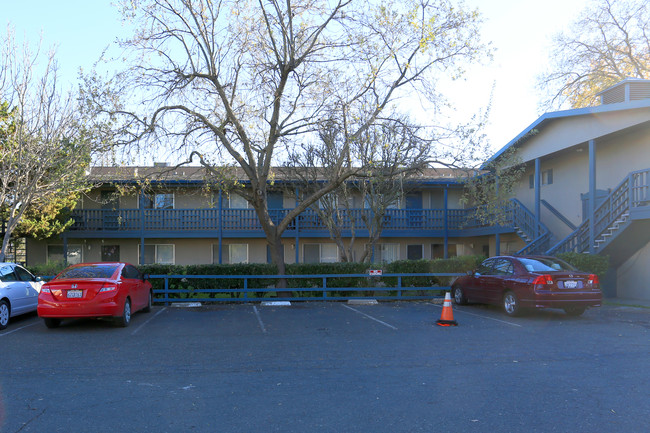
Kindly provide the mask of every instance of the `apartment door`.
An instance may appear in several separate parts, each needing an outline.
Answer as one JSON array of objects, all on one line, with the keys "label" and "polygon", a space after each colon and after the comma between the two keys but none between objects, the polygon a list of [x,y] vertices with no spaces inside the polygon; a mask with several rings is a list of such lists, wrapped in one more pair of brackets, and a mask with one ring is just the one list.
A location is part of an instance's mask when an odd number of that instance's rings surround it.
[{"label": "apartment door", "polygon": [[408,215],[409,227],[422,227],[423,223],[423,206],[422,191],[417,192],[413,192],[406,194],[406,198],[405,202],[406,208]]}]

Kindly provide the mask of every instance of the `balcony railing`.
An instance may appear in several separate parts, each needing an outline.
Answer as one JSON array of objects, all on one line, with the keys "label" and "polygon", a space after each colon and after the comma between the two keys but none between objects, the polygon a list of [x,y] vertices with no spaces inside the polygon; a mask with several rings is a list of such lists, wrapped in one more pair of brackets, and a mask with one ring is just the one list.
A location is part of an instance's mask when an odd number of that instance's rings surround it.
[{"label": "balcony railing", "polygon": [[[254,209],[132,209],[107,210],[97,209],[81,209],[72,211],[73,225],[69,228],[69,232],[146,232],[163,231],[170,232],[215,231],[221,230],[225,232],[262,231],[261,226]],[[492,226],[475,219],[475,209],[387,209],[383,219],[383,230],[395,230],[399,231],[418,230],[443,231],[478,229]],[[337,226],[344,230],[364,230],[372,219],[372,211],[368,209],[338,210],[335,220]],[[297,230],[301,232],[318,231],[326,231],[327,227],[315,210],[307,210],[289,224],[288,230]],[[510,203],[506,210],[506,225],[510,225],[520,204]],[[272,220],[277,223],[286,216],[290,209],[268,210]]]},{"label": "balcony railing", "polygon": [[[75,237],[192,237],[264,237],[256,212],[251,209],[156,209],[85,210],[72,211],[73,224],[68,230],[69,235]],[[539,235],[540,229],[531,213],[517,200],[507,202],[500,218],[478,218],[476,209],[388,209],[383,217],[383,236],[433,236],[437,237],[486,235],[498,232],[515,232],[525,239],[533,239]],[[328,228],[316,211],[310,209],[304,212],[291,222],[285,232],[286,236],[324,236],[328,234]],[[335,223],[343,232],[355,230],[363,233],[373,216],[370,209],[340,209],[335,216]],[[277,223],[286,216],[290,209],[268,210],[272,220]]]}]

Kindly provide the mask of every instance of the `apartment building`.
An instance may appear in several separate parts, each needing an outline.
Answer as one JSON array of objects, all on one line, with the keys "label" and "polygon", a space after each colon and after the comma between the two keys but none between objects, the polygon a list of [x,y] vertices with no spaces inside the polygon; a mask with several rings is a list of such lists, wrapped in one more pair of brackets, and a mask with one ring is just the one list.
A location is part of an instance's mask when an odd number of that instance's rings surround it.
[{"label": "apartment building", "polygon": [[[521,253],[552,254],[569,251],[609,255],[612,271],[603,283],[607,295],[650,300],[650,150],[650,80],[627,79],[600,93],[601,104],[593,107],[546,113],[524,129],[490,159],[498,162],[511,149],[526,168],[507,210],[505,222],[484,224],[474,218],[474,209],[463,204],[463,181],[461,173],[446,169],[429,169],[419,176],[405,180],[408,187],[386,212],[381,237],[372,254],[375,263],[406,259],[426,259],[474,254],[492,255]],[[30,239],[27,245],[28,265],[65,260],[69,262],[121,260],[137,263],[205,264],[210,263],[262,263],[271,261],[264,234],[253,210],[244,199],[234,194],[205,190],[205,172],[199,167],[93,167],[89,176],[102,184],[83,199],[72,213],[74,224],[58,238],[41,241]],[[310,209],[295,219],[283,235],[285,263],[328,262],[340,260],[340,252],[316,210]],[[371,212],[360,198],[338,221],[348,243],[353,237],[359,255],[369,234],[358,216]],[[297,204],[295,195],[280,187],[267,196],[271,218],[280,219]]]}]

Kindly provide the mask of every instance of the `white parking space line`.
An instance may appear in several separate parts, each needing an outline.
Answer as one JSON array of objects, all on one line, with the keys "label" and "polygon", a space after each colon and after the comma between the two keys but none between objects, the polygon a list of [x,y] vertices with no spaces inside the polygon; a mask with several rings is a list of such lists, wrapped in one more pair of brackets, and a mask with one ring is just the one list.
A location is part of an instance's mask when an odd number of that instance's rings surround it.
[{"label": "white parking space line", "polygon": [[167,309],[168,308],[164,307],[151,317],[142,324],[131,333],[131,335],[134,335],[139,331],[146,325],[155,318]]},{"label": "white parking space line", "polygon": [[262,320],[259,312],[255,305],[253,308],[256,315],[259,325],[263,333],[266,333],[266,330],[264,324]]},{"label": "white parking space line", "polygon": [[[454,313],[458,312],[462,314],[466,314],[494,321],[518,327],[522,327],[522,325],[515,323],[502,320],[474,313],[469,312],[464,310],[456,309],[455,308]],[[442,306],[436,305],[436,307],[442,308]]]},{"label": "white parking space line", "polygon": [[0,333],[0,337],[11,334],[13,333],[21,330],[35,325],[39,323],[38,321],[15,329],[13,329],[10,331],[2,333]]},{"label": "white parking space line", "polygon": [[342,304],[342,306],[366,317],[379,323],[392,329],[397,330],[398,328],[394,326],[380,320],[362,312],[354,308],[347,306],[349,305]]}]

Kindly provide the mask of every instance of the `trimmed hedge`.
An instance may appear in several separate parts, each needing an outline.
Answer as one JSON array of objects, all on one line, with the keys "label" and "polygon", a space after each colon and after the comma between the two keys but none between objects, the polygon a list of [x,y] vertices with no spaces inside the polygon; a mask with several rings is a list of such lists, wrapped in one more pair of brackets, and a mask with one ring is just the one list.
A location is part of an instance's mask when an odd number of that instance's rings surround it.
[{"label": "trimmed hedge", "polygon": [[[485,258],[484,256],[461,256],[448,259],[420,260],[401,260],[387,264],[353,263],[286,264],[286,275],[367,274],[370,269],[380,269],[385,274],[452,273],[464,273],[476,269]],[[235,264],[171,265],[152,264],[138,266],[141,272],[152,275],[216,275],[225,276],[248,275],[277,275],[277,266],[270,264]],[[201,290],[238,290],[244,288],[244,280],[236,278],[228,279],[190,278],[169,280],[169,289],[184,291],[171,296],[177,298],[209,297],[216,298],[243,296],[235,293],[195,293]],[[339,277],[326,279],[328,288],[341,288],[341,291],[328,292],[328,296],[365,296],[382,295],[383,291],[376,292],[369,288],[390,288],[397,287],[397,277]],[[580,270],[596,274],[602,279],[608,269],[608,257],[587,254],[571,253],[562,253],[557,256]],[[295,296],[316,297],[322,296],[322,278],[311,278],[287,279],[287,291],[299,288],[313,288],[313,292],[307,291],[293,291]],[[402,290],[412,287],[416,290],[423,287],[449,286],[454,277],[402,277]],[[62,270],[64,266],[55,264],[32,266],[28,269],[36,275],[53,276]],[[276,287],[277,278],[249,280],[249,288],[271,289]],[[275,292],[258,291],[247,296],[261,298],[274,296]],[[164,289],[164,281],[160,279],[151,279],[154,289],[160,290]],[[366,290],[357,292],[357,288]]]},{"label": "trimmed hedge", "polygon": [[[286,264],[286,275],[367,274],[370,269],[381,269],[384,274],[399,273],[464,273],[477,267],[484,257],[480,256],[463,256],[449,259],[423,260],[415,261],[403,260],[388,264],[354,263]],[[138,267],[144,273],[155,275],[277,275],[277,266],[269,264],[235,264],[233,265],[146,265]],[[328,296],[371,296],[375,294],[373,290],[356,291],[357,288],[388,288],[397,287],[397,277],[345,277],[327,278],[327,287],[344,289],[340,291],[328,292]],[[225,290],[235,290],[244,288],[244,279],[191,279],[171,279],[169,288],[173,290],[181,289],[187,292],[172,295],[179,298],[193,297],[196,290],[212,289]],[[286,291],[293,291],[296,296],[315,297],[322,296],[322,277],[288,279]],[[415,289],[423,287],[448,286],[454,277],[403,277],[402,288],[412,287]],[[249,280],[249,289],[259,288],[264,289],[275,288],[277,278]],[[248,295],[250,297],[269,297],[276,293],[259,291]],[[211,293],[202,297],[234,297],[238,294],[222,293]],[[164,288],[162,279],[151,280],[154,288],[160,290]],[[297,291],[298,288],[313,288],[313,291],[305,290]]]}]

